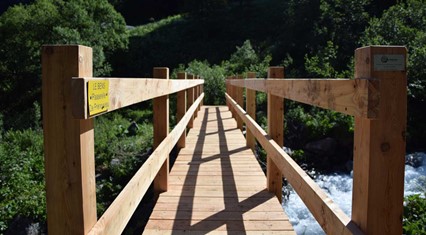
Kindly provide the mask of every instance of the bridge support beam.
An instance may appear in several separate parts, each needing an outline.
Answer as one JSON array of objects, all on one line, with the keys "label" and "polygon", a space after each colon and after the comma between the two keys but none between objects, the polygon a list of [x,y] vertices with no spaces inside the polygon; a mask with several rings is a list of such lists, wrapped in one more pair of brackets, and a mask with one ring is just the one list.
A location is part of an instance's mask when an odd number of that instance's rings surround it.
[{"label": "bridge support beam", "polygon": [[[267,109],[268,135],[281,147],[283,146],[284,138],[283,128],[284,118],[284,99],[280,97],[267,93]],[[267,156],[267,185],[268,191],[273,192],[277,197],[280,202],[282,201],[282,175],[280,170],[277,166],[273,161],[270,156]],[[284,78],[284,67],[270,67],[268,70],[268,78]]]},{"label": "bridge support beam", "polygon": [[[177,93],[177,112],[176,116],[177,120],[177,124],[183,118],[186,112],[187,108],[187,94],[186,90],[184,90]],[[186,145],[186,132],[188,131],[184,131],[184,132],[179,139],[177,143],[177,147],[180,148],[184,148]],[[177,74],[177,78],[183,80],[187,79],[187,75],[185,72],[181,72]]]},{"label": "bridge support beam", "polygon": [[[256,91],[251,89],[246,88],[246,110],[248,115],[254,120],[256,120]],[[254,136],[252,132],[247,128],[246,129],[246,139],[247,147],[251,148],[253,152],[255,151],[255,147],[256,141]],[[248,72],[247,74],[247,78],[251,79],[256,78],[256,73],[254,72]]]},{"label": "bridge support beam", "polygon": [[[162,141],[166,138],[169,133],[169,99],[168,95],[167,95],[156,98],[153,99],[153,111],[154,143],[154,149],[158,147]],[[154,180],[154,190],[156,199],[161,192],[166,192],[168,188],[169,168],[169,158],[168,156],[158,173]],[[169,69],[164,67],[158,67],[153,69],[153,77],[161,79],[169,79]]]},{"label": "bridge support beam", "polygon": [[[187,109],[189,109],[192,105],[193,104],[195,99],[193,98],[195,97],[194,92],[194,88],[189,88],[187,91]],[[191,118],[188,124],[188,128],[193,128],[193,126],[195,114],[191,117]],[[187,77],[187,79],[194,79],[194,75],[188,74]]]},{"label": "bridge support beam", "polygon": [[[244,98],[243,94],[244,88],[242,87],[235,87],[235,99],[237,103],[240,107],[244,107]],[[242,132],[243,128],[243,122],[241,118],[238,115],[234,115],[236,116],[235,118],[237,122],[237,128],[241,130]],[[239,75],[234,78],[243,80],[243,76],[241,75]]]},{"label": "bridge support beam", "polygon": [[357,49],[355,53],[355,79],[362,79],[370,78],[377,81],[372,83],[373,89],[378,89],[380,96],[378,119],[355,118],[354,157],[354,179],[352,219],[365,234],[402,234],[403,197],[404,179],[405,143],[407,107],[406,51],[405,47],[371,46]]}]

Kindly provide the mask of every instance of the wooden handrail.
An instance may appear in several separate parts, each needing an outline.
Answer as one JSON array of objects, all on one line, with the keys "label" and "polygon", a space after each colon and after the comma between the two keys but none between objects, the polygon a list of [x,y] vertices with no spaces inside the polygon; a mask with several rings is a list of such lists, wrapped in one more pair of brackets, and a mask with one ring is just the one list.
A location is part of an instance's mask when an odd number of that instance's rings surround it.
[{"label": "wooden handrail", "polygon": [[234,86],[248,88],[254,90],[263,92],[284,98],[336,111],[353,116],[359,116],[367,118],[377,118],[378,112],[379,96],[378,92],[380,83],[375,79],[293,79],[289,78],[285,79],[255,79],[233,80],[227,80],[228,83]]},{"label": "wooden handrail", "polygon": [[[158,192],[167,190],[168,181],[168,160],[170,152],[180,139],[184,138],[186,130],[203,100],[202,88],[198,88],[205,82],[201,79],[193,80],[169,80],[169,68],[154,68],[154,79],[118,78],[92,78],[92,48],[76,45],[62,45],[60,46],[44,46],[42,50],[43,113],[47,208],[48,231],[52,234],[120,234],[123,230],[151,183],[159,185]],[[97,221],[96,208],[96,192],[94,142],[94,125],[92,117],[149,99],[154,99],[154,136],[155,150],[120,193],[103,215]],[[108,104],[107,108],[90,115],[88,108],[89,104],[89,87],[100,83],[102,94],[90,95],[102,97],[104,102]],[[169,134],[168,128],[169,109],[168,104],[168,95],[178,92],[178,123]],[[187,108],[186,91],[192,91],[192,103]],[[186,73],[179,75],[186,77]],[[194,90],[198,91],[194,97]]]},{"label": "wooden handrail", "polygon": [[109,81],[109,107],[108,112],[158,97],[171,94],[201,85],[204,80],[176,80],[152,78],[115,78],[75,77],[72,81],[73,112],[74,118],[81,119],[87,119],[91,117],[88,113],[87,106],[88,100],[89,98],[87,94],[87,85],[89,81],[102,80]]},{"label": "wooden handrail", "polygon": [[153,181],[157,173],[168,157],[171,151],[178,141],[180,137],[186,129],[188,123],[204,96],[204,94],[201,94],[181,120],[150,156],[113,202],[98,221],[90,232],[89,235],[100,234],[119,234],[122,232],[131,216],[137,207],[139,203]]},{"label": "wooden handrail", "polygon": [[[355,79],[254,79],[236,80],[230,79],[226,81],[227,89],[226,99],[230,110],[245,122],[247,128],[256,138],[279,169],[281,173],[290,183],[327,234],[402,234],[402,226],[404,174],[405,139],[407,108],[407,85],[406,68],[407,52],[405,47],[397,46],[370,46],[357,49],[355,55]],[[355,116],[354,145],[353,198],[351,219],[340,210],[337,206],[291,158],[282,149],[282,145],[275,142],[236,102],[235,87],[244,87],[248,89],[266,92],[271,95],[289,99]],[[273,109],[268,109],[268,124],[272,115],[282,115],[282,103]],[[253,94],[247,103],[253,104]]]},{"label": "wooden handrail", "polygon": [[327,234],[361,234],[353,225],[350,219],[322,190],[305,172],[259,125],[227,94],[225,94],[227,100],[232,106],[235,111],[244,122],[246,124],[246,128],[250,130],[272,160],[277,166],[280,172],[290,183],[323,228]]}]

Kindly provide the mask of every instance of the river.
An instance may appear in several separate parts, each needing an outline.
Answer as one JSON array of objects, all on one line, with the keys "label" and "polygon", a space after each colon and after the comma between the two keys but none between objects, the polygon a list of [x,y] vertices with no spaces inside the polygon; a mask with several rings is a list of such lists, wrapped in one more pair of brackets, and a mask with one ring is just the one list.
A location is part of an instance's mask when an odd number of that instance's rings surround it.
[{"label": "river", "polygon": [[[287,199],[283,200],[283,206],[288,216],[298,235],[316,235],[325,234],[310,212],[303,203],[300,198],[290,186],[286,186],[283,190],[289,192],[289,195]],[[352,192],[352,174],[333,174],[331,175],[317,175],[314,180],[340,207],[347,215],[351,216]],[[418,164],[410,162],[412,165],[405,165],[405,175],[404,196],[406,196],[422,192],[422,187],[425,188],[426,176],[426,153],[417,153],[410,155],[410,154],[405,157],[408,159],[412,159],[414,155]]]}]

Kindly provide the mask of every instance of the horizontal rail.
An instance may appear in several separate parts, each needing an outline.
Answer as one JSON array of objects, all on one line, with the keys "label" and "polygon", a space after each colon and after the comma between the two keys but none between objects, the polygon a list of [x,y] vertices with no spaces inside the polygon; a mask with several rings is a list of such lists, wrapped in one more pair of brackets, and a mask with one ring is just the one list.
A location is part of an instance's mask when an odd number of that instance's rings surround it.
[{"label": "horizontal rail", "polygon": [[283,175],[289,182],[303,201],[327,234],[363,234],[356,225],[322,190],[305,172],[268,134],[226,93],[225,95],[228,102],[233,108],[246,125],[247,127],[266,151]]},{"label": "horizontal rail", "polygon": [[94,226],[89,233],[89,235],[102,234],[121,234],[126,225],[157,174],[163,164],[169,155],[172,149],[176,144],[181,136],[184,132],[191,118],[197,110],[199,105],[204,97],[204,93],[202,93],[185,114],[181,120],[160,144],[145,162],[113,202]]},{"label": "horizontal rail", "polygon": [[87,90],[89,81],[100,81],[104,80],[109,82],[108,93],[109,108],[104,113],[119,109],[133,104],[181,91],[204,83],[204,80],[197,79],[195,80],[177,80],[165,79],[143,78],[89,78],[87,77],[83,78],[72,78],[72,94],[73,100],[72,107],[74,118],[81,119],[88,119],[97,115],[90,116],[88,110],[88,104],[89,96]]},{"label": "horizontal rail", "polygon": [[231,85],[248,88],[253,90],[265,92],[269,94],[320,107],[336,111],[350,115],[373,119],[378,118],[379,94],[379,83],[377,80],[363,79],[243,79],[232,79],[226,81]]}]

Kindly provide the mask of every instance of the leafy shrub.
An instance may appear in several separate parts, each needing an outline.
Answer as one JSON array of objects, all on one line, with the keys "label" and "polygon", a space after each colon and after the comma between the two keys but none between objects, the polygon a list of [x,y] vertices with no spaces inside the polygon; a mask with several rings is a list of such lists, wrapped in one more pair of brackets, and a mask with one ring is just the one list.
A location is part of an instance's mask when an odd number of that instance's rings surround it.
[{"label": "leafy shrub", "polygon": [[[9,123],[14,122],[17,117],[32,124],[35,116],[22,114],[22,110],[30,109],[33,102],[40,101],[41,87],[41,81],[40,76],[41,72],[40,53],[42,45],[51,44],[81,44],[93,47],[94,54],[93,61],[95,75],[108,75],[112,69],[107,59],[118,49],[126,47],[128,42],[124,18],[105,0],[72,0],[68,1],[58,0],[39,0],[27,5],[16,5],[11,7],[0,16],[0,42],[1,46],[0,51],[0,110],[5,116],[5,128],[10,128]],[[21,129],[28,128],[28,124],[20,127],[19,123],[11,127]]]},{"label": "leafy shrub", "polygon": [[9,222],[18,216],[24,216],[40,222],[45,221],[46,217],[45,206],[46,208],[45,193],[44,168],[43,147],[43,135],[41,129],[35,130],[28,129],[23,131],[8,131],[2,137],[0,144],[0,209],[0,233],[3,233],[7,228]]},{"label": "leafy shrub", "polygon": [[403,45],[407,47],[408,51],[408,62],[407,66],[408,82],[408,113],[407,138],[408,148],[412,150],[425,150],[424,141],[426,137],[426,124],[423,119],[426,114],[426,109],[422,108],[426,106],[426,65],[426,44],[424,43],[426,40],[426,4],[424,0],[410,0],[408,1],[402,1],[385,11],[380,18],[374,18],[369,22],[369,26],[365,30],[364,36],[360,40],[363,45]]},{"label": "leafy shrub", "polygon": [[204,88],[205,95],[204,99],[204,103],[213,105],[224,104],[225,102],[225,95],[224,97],[225,90],[225,77],[226,71],[223,67],[216,65],[211,66],[207,61],[202,62],[195,60],[188,64],[188,68],[185,70],[189,73],[199,75],[205,81]]},{"label": "leafy shrub", "polygon": [[96,173],[98,174],[97,181],[98,213],[102,214],[108,206],[115,198],[143,163],[148,155],[147,152],[152,145],[153,135],[153,128],[151,123],[147,119],[139,118],[145,115],[150,116],[152,112],[140,111],[124,111],[134,118],[140,117],[137,119],[128,119],[116,112],[106,114],[97,118],[95,124],[95,145]]},{"label": "leafy shrub", "polygon": [[423,195],[419,194],[412,195],[405,197],[404,202],[405,206],[404,207],[403,230],[403,233],[407,235],[426,235],[426,193],[423,193]]}]

